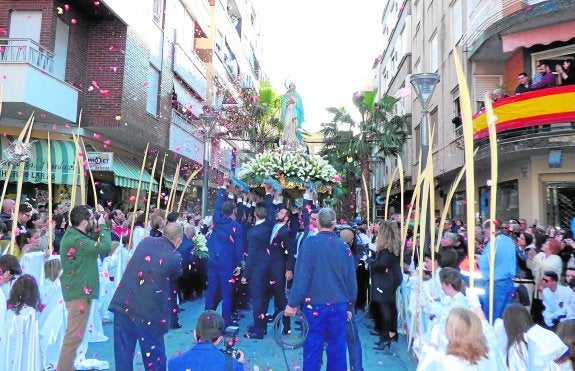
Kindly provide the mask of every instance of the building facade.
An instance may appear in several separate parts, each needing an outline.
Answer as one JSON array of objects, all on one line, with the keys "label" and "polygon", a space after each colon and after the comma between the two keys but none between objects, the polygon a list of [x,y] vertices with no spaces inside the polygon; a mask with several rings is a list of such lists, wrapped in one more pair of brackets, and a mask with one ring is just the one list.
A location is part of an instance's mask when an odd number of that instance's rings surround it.
[{"label": "building facade", "polygon": [[[103,201],[116,204],[126,202],[137,186],[143,153],[149,142],[148,163],[144,177],[144,189],[151,183],[151,164],[156,155],[160,162],[167,153],[165,187],[172,187],[176,182],[180,192],[191,169],[202,164],[205,144],[210,143],[210,186],[215,187],[215,181],[221,174],[232,170],[237,144],[207,136],[200,116],[208,114],[218,117],[227,105],[241,104],[239,90],[245,87],[257,88],[260,76],[259,15],[250,1],[194,0],[113,0],[93,1],[25,0],[0,2],[0,72],[3,76],[3,104],[0,121],[4,135],[1,144],[3,150],[33,112],[36,161],[27,165],[28,172],[25,178],[25,193],[30,200],[35,189],[46,187],[46,163],[42,156],[48,131],[53,142],[52,157],[61,163],[52,165],[56,178],[64,189],[71,184],[71,170],[76,152],[70,141],[72,133],[78,133],[84,139],[88,152],[103,153],[113,152],[112,166],[95,170]],[[199,198],[202,192],[200,180],[192,184],[190,198]],[[173,181],[174,168],[181,159],[182,164],[181,179]],[[159,164],[154,178],[159,178]]]},{"label": "building facade", "polygon": [[[499,178],[497,215],[502,220],[526,218],[529,224],[552,225],[565,228],[575,213],[575,133],[572,123],[575,119],[573,87],[563,86],[514,95],[519,73],[524,72],[531,78],[537,79],[536,66],[541,62],[549,64],[554,72],[556,65],[575,56],[575,37],[572,31],[575,15],[575,4],[570,1],[505,1],[485,0],[461,1],[412,0],[408,1],[390,1],[388,7],[409,10],[411,19],[411,73],[436,72],[442,76],[429,105],[429,123],[436,128],[432,146],[435,176],[436,201],[435,210],[436,216],[444,206],[445,197],[464,162],[459,85],[455,73],[453,48],[457,49],[462,60],[471,94],[472,108],[477,113],[474,119],[475,146],[478,150],[475,160],[476,197],[474,201],[477,214],[485,220],[489,213],[490,159],[485,120],[481,110],[486,93],[501,87],[509,97],[494,103],[495,113],[498,117]],[[404,170],[407,177],[416,175],[419,158],[421,106],[413,92],[402,99],[406,114],[411,114],[411,138],[405,145],[409,166]],[[403,77],[401,70],[386,76],[391,70],[381,63],[375,80],[380,91],[393,95]],[[466,205],[471,201],[465,199],[464,184],[461,183],[450,206],[450,215],[455,218],[464,217]],[[390,33],[388,46],[383,49],[401,48],[399,38]],[[402,17],[393,15],[389,31],[397,29]],[[410,87],[406,77],[402,87]]]}]

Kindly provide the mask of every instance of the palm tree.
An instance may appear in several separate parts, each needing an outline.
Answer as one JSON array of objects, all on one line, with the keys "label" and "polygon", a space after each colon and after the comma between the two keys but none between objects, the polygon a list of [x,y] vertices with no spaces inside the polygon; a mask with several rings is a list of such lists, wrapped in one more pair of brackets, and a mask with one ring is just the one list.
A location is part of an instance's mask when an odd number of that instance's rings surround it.
[{"label": "palm tree", "polygon": [[241,90],[243,105],[229,108],[223,114],[220,121],[227,128],[227,132],[229,136],[240,138],[249,141],[251,152],[260,153],[265,149],[271,147],[280,134],[282,129],[282,125],[279,119],[280,98],[271,86],[270,82],[261,82],[259,92],[250,88]]},{"label": "palm tree", "polygon": [[[400,152],[405,140],[406,135],[404,130],[405,118],[394,113],[393,109],[398,99],[387,96],[382,97],[379,101],[375,102],[376,90],[354,93],[353,98],[354,105],[358,108],[362,121],[356,122],[344,108],[328,108],[327,110],[334,115],[331,121],[322,125],[325,144],[322,154],[327,157],[341,174],[348,174],[349,189],[350,204],[349,208],[353,210],[356,180],[357,166],[361,169],[360,173],[368,182],[369,178],[369,160],[374,157],[382,159],[386,156],[397,156]],[[362,185],[362,210],[366,210],[367,206],[366,200],[368,196]],[[349,126],[349,130],[341,130],[342,125]]]},{"label": "palm tree", "polygon": [[[329,161],[332,166],[342,175],[343,196],[346,201],[334,205],[338,214],[349,220],[355,218],[355,198],[356,176],[356,170],[358,165],[350,155],[349,143],[354,140],[354,135],[352,129],[356,124],[353,119],[344,107],[331,107],[327,109],[333,116],[330,122],[323,122],[321,132],[324,144],[319,154]],[[348,126],[348,131],[343,128]]]}]

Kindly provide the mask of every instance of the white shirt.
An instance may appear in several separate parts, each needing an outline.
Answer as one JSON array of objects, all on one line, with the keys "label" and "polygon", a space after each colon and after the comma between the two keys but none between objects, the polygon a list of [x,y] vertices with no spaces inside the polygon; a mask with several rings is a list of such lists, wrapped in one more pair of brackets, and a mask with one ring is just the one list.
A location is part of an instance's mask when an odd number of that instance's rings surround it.
[{"label": "white shirt", "polygon": [[[553,326],[553,320],[562,315],[567,315],[567,308],[570,303],[573,292],[570,288],[560,285],[559,284],[554,292],[547,288],[543,289],[543,304],[545,307],[543,314],[544,320],[547,326]],[[564,303],[561,306],[560,303]]]},{"label": "white shirt", "polygon": [[3,355],[4,353],[5,342],[6,328],[6,323],[5,318],[6,320],[7,304],[7,300],[2,290],[0,290],[0,354]]}]

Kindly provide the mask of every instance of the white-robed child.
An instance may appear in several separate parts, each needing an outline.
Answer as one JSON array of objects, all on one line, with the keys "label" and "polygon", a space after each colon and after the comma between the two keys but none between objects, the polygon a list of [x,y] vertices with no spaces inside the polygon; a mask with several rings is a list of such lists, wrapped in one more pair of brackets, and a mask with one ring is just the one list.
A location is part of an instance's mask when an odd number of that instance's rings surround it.
[{"label": "white-robed child", "polygon": [[0,369],[6,370],[33,371],[42,370],[39,340],[39,334],[37,318],[37,313],[41,306],[41,301],[38,286],[35,279],[30,275],[25,274],[19,277],[15,282],[11,290],[9,298],[7,302],[8,306],[8,310],[6,316],[6,342],[5,351]]},{"label": "white-robed child", "polygon": [[38,319],[40,338],[40,345],[44,370],[55,370],[58,362],[66,327],[67,319],[67,312],[63,298],[60,280],[60,276],[62,272],[62,267],[60,259],[58,255],[51,255],[44,264],[44,269],[45,279],[39,289],[41,298],[44,308],[38,315]]},{"label": "white-robed child", "polygon": [[113,313],[107,310],[116,289],[116,276],[119,250],[118,252],[117,250],[121,243],[114,241],[112,245],[110,253],[103,259],[102,263],[99,267],[99,271],[100,291],[99,302],[101,318],[104,323],[113,322]]}]

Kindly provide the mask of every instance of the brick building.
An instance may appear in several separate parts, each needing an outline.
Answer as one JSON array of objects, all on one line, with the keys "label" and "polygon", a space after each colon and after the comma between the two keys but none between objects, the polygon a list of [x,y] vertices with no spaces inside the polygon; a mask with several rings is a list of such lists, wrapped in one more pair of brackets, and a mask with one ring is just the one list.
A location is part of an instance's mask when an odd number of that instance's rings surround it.
[{"label": "brick building", "polygon": [[[47,132],[51,131],[55,172],[62,172],[55,178],[64,183],[59,186],[65,197],[70,185],[75,151],[70,141],[72,132],[80,132],[89,152],[114,152],[113,166],[105,171],[96,171],[102,202],[123,203],[134,193],[146,144],[150,143],[147,172],[144,176],[144,189],[149,186],[152,158],[167,154],[165,186],[171,187],[175,164],[182,159],[184,177],[202,162],[206,137],[200,118],[207,106],[216,114],[227,104],[242,104],[239,93],[242,87],[257,87],[260,74],[257,13],[249,2],[210,0],[109,0],[97,1],[22,0],[18,1],[0,1],[0,73],[4,92],[0,126],[4,135],[0,147],[5,148],[31,114],[35,112],[34,136],[37,155],[45,150]],[[210,177],[213,181],[224,171],[231,171],[235,144],[211,138]],[[24,192],[29,198],[46,184],[46,163],[38,156],[27,165]],[[189,198],[200,198],[202,181],[194,181]],[[179,191],[183,189],[184,178],[179,180]],[[14,173],[9,181],[16,182]],[[81,111],[80,129],[77,123]]]}]

